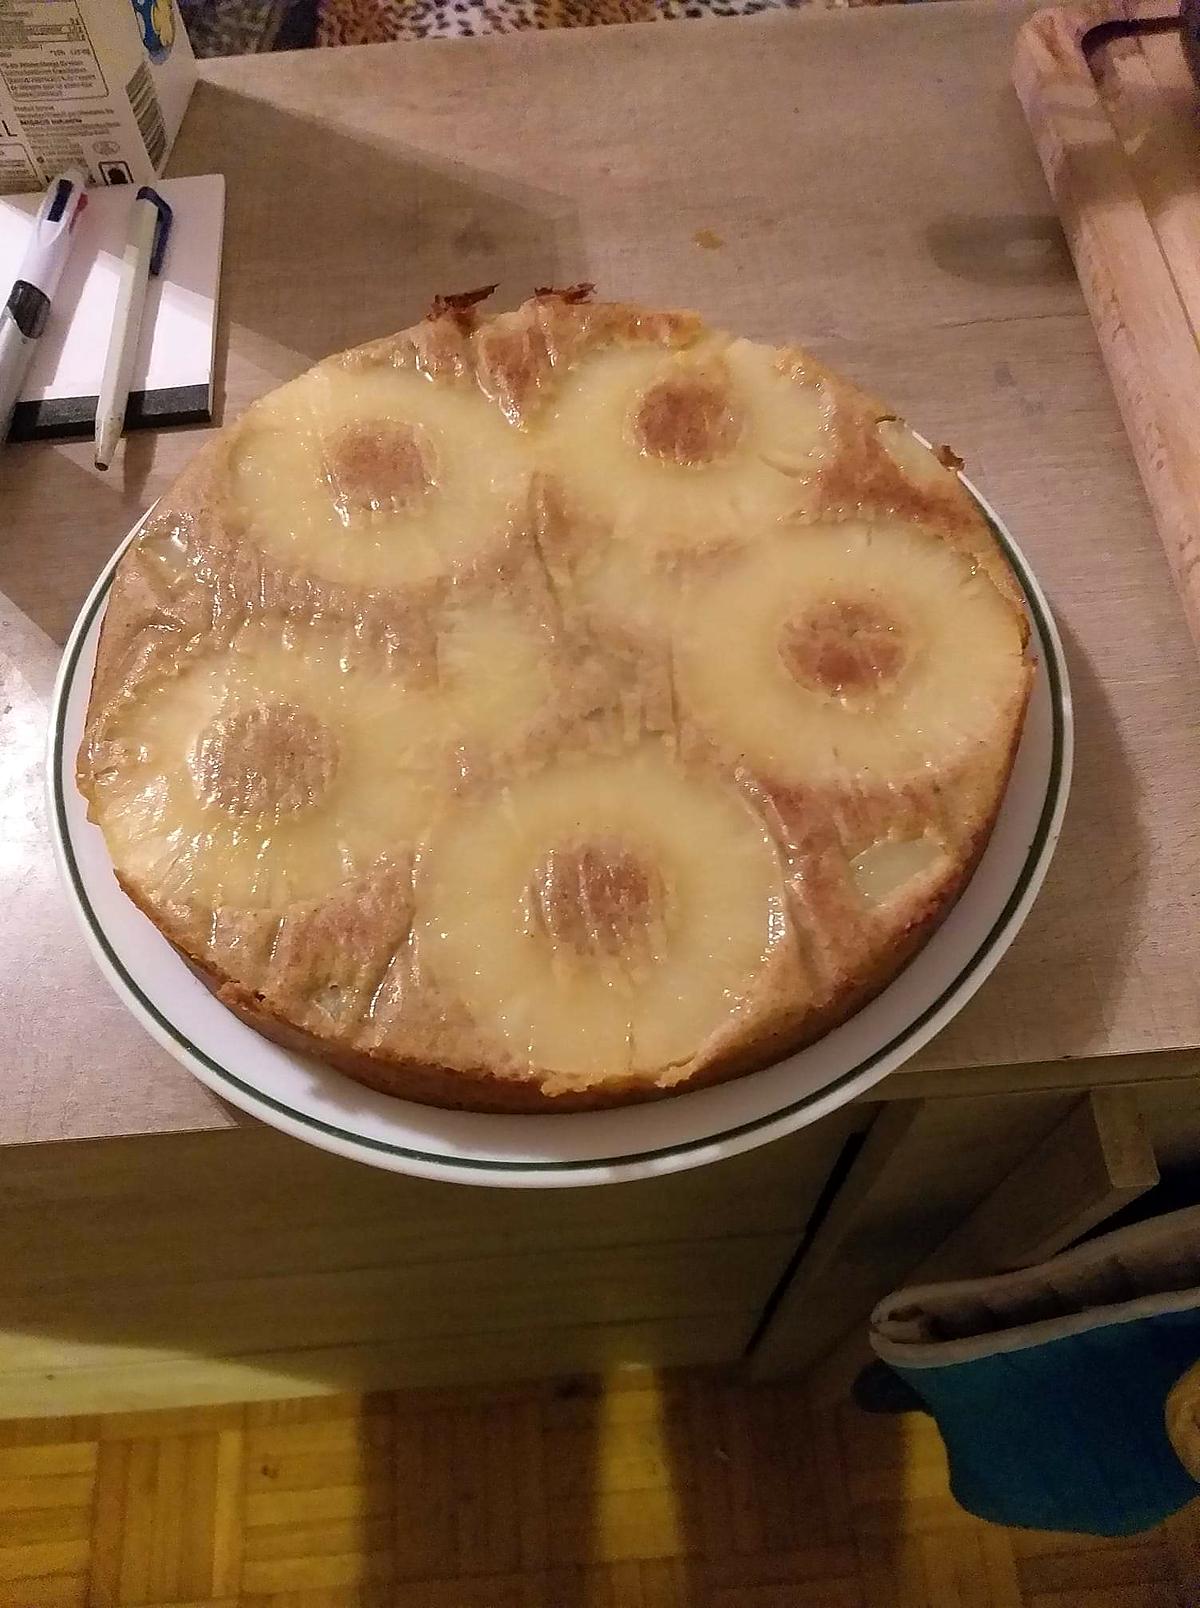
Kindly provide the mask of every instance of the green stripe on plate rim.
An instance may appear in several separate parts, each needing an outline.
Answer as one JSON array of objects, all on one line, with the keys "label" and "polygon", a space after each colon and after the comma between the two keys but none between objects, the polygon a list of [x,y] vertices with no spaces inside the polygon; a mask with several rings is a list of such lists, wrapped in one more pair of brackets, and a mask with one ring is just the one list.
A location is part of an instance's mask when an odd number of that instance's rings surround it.
[{"label": "green stripe on plate rim", "polygon": [[581,1160],[526,1161],[477,1159],[427,1151],[357,1133],[303,1112],[249,1084],[212,1058],[177,1029],[134,980],[114,950],[83,887],[68,829],[62,779],[65,712],[83,643],[111,587],[116,561],[75,635],[57,709],[53,753],[53,791],[60,841],[76,897],[101,951],[127,991],[174,1042],[226,1084],[297,1123],[351,1145],[444,1168],[478,1171],[528,1173],[602,1170],[691,1152],[751,1133],[798,1112],[859,1079],[905,1043],[937,1013],[986,958],[1024,896],[1048,838],[1060,789],[1064,746],[1063,687],[1047,621],[1026,562],[981,501],[977,503],[1020,580],[1027,605],[1035,625],[1050,686],[1052,718],[1051,762],[1046,795],[1031,845],[1014,888],[987,936],[955,978],[904,1030],[852,1068],[793,1103],[761,1117],[700,1138],[635,1153]]}]

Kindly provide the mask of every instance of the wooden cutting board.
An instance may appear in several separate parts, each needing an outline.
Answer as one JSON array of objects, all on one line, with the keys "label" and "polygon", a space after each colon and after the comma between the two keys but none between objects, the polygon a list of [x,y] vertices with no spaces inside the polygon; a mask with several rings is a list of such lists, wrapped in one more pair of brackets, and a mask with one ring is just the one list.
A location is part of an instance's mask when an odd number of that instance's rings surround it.
[{"label": "wooden cutting board", "polygon": [[1070,247],[1194,640],[1200,650],[1200,265],[1200,96],[1189,74],[1169,0],[1093,0],[1038,12],[1020,31],[1015,53],[1014,78]]}]

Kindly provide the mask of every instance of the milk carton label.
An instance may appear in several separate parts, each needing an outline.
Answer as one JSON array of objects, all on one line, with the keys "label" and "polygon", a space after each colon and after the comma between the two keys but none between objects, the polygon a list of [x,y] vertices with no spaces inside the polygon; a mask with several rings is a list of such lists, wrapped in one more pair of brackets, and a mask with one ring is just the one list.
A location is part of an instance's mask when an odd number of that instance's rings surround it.
[{"label": "milk carton label", "polygon": [[67,166],[82,166],[97,185],[146,183],[160,172],[180,123],[195,80],[195,64],[174,0],[0,0],[0,194],[36,190]]}]

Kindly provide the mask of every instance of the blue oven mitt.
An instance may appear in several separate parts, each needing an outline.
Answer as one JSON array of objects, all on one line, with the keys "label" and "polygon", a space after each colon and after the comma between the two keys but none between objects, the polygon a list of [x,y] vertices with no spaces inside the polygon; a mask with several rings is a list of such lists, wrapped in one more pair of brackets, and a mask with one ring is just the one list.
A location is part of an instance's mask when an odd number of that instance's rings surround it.
[{"label": "blue oven mitt", "polygon": [[1131,1534],[1160,1522],[1199,1493],[1200,1488],[1173,1450],[1164,1418],[1166,1400],[1176,1382],[1200,1357],[1200,1211],[1197,1206],[1100,1236],[1039,1266],[995,1277],[903,1289],[884,1299],[871,1316],[872,1344],[876,1354],[915,1390],[937,1422],[947,1448],[953,1495],[966,1510],[1000,1524],[1105,1535]]}]

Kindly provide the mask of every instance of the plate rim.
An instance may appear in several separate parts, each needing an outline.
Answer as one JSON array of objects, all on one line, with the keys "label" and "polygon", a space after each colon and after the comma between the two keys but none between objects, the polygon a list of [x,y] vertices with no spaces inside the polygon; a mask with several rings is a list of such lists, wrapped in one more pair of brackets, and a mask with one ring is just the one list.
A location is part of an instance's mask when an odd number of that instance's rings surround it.
[{"label": "plate rim", "polygon": [[1017,576],[1034,627],[1049,685],[1051,744],[1045,792],[1036,827],[1012,889],[984,938],[933,1000],[881,1046],[824,1085],[775,1110],[706,1135],[632,1153],[580,1159],[518,1160],[441,1154],[350,1130],[294,1107],[244,1080],[190,1039],[132,977],[113,946],[82,882],[67,813],[63,769],[66,713],[84,643],[109,592],[117,564],[153,512],[153,504],[118,545],[87,596],[67,640],[53,690],[47,752],[52,838],[57,865],[90,949],[111,986],[152,1037],[213,1092],[254,1117],[328,1151],[381,1168],[442,1181],[511,1187],[563,1187],[626,1181],[688,1169],[753,1148],[805,1126],[863,1094],[917,1052],[971,1000],[1016,937],[1042,885],[1058,840],[1070,790],[1074,751],[1073,703],[1061,637],[1048,603],[1026,557],[995,509],[964,474],[958,477],[984,515]]}]

